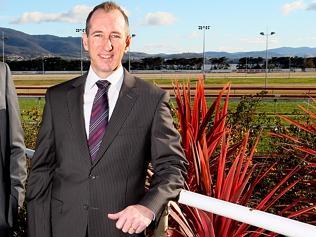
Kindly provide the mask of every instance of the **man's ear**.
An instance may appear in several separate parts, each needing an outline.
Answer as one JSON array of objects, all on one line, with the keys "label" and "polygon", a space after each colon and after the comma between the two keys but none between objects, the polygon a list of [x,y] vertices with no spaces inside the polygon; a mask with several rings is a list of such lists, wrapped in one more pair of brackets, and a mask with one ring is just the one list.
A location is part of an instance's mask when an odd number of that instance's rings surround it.
[{"label": "man's ear", "polygon": [[126,44],[125,49],[125,54],[127,52],[130,46],[132,37],[129,35],[126,37],[125,44]]},{"label": "man's ear", "polygon": [[84,32],[82,35],[82,39],[84,48],[86,51],[89,51],[88,40],[88,35]]}]

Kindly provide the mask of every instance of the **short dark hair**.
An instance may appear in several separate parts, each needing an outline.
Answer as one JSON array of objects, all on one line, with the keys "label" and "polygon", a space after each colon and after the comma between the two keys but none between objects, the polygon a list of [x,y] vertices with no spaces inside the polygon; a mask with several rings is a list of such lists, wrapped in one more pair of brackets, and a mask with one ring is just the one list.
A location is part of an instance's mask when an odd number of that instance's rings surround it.
[{"label": "short dark hair", "polygon": [[117,10],[121,12],[124,18],[126,24],[127,30],[127,32],[128,34],[129,22],[128,18],[126,14],[120,6],[115,3],[111,1],[106,1],[108,2],[104,2],[94,7],[94,8],[89,14],[86,20],[86,26],[85,31],[87,35],[89,34],[90,22],[90,20],[95,11],[96,11],[99,9],[103,9],[106,13],[110,12],[114,10]]}]

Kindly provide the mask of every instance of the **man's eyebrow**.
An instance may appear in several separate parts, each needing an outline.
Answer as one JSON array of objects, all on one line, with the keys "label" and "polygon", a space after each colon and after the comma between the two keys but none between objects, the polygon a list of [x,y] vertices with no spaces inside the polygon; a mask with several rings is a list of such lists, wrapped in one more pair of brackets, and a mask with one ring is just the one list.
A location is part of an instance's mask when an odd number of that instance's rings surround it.
[{"label": "man's eyebrow", "polygon": [[[96,31],[91,32],[91,35],[96,34],[104,33],[104,32],[100,30],[96,30]],[[118,31],[113,31],[109,33],[112,34],[117,34],[122,35],[122,33]]]},{"label": "man's eyebrow", "polygon": [[117,34],[121,35],[123,33],[116,31],[112,31],[111,34]]},{"label": "man's eyebrow", "polygon": [[104,33],[102,31],[98,30],[91,32],[91,34],[102,33]]}]

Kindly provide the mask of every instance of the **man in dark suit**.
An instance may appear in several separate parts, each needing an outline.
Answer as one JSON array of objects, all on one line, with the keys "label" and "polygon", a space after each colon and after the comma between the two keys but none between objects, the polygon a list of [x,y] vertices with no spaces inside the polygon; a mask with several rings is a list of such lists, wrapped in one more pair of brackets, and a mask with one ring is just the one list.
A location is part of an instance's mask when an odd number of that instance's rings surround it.
[{"label": "man in dark suit", "polygon": [[17,97],[13,83],[11,79],[11,74],[8,66],[0,61],[0,236],[3,237],[7,236],[10,228],[12,228],[16,220],[18,210],[18,206],[22,207],[25,194],[25,183],[27,175],[24,140],[22,127],[21,127],[19,107]]},{"label": "man in dark suit", "polygon": [[[128,19],[123,10],[117,5],[111,2],[106,2],[95,7],[89,15],[86,22],[86,31],[83,35],[83,43],[90,56],[91,66],[87,74],[51,88],[47,92],[43,120],[38,139],[38,144],[33,158],[27,193],[28,209],[28,224],[29,237],[100,237],[108,236],[115,237],[131,235],[136,236],[144,236],[143,231],[153,220],[157,220],[168,200],[176,198],[184,183],[186,161],[181,147],[179,134],[174,127],[168,103],[169,97],[167,93],[159,88],[133,76],[123,69],[121,61],[130,44],[131,38],[129,34]],[[148,191],[145,190],[145,180],[149,161],[153,164],[154,174]]]}]

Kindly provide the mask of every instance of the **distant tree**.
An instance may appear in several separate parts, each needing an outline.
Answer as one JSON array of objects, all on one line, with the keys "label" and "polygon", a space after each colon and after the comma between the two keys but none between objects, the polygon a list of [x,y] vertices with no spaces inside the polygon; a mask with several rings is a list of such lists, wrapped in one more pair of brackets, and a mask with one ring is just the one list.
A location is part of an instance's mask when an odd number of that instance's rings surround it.
[{"label": "distant tree", "polygon": [[238,62],[237,68],[240,69],[245,69],[246,68],[246,64],[249,62],[247,62],[247,58],[245,57],[241,58],[238,60]]},{"label": "distant tree", "polygon": [[305,68],[304,63],[304,59],[303,57],[299,57],[295,56],[294,58],[291,58],[291,64],[293,68],[299,68],[303,69]]},{"label": "distant tree", "polygon": [[163,58],[159,57],[148,57],[150,58],[146,58],[142,59],[142,61],[144,65],[144,69],[151,70],[160,70],[162,66],[163,62]]},{"label": "distant tree", "polygon": [[[31,60],[13,61],[7,61],[12,71],[42,71],[44,67],[44,71],[81,71],[81,61],[78,59],[66,59],[58,57],[39,57]],[[161,57],[151,57],[138,60],[131,60],[131,70],[161,70],[165,69],[170,70],[199,70],[202,68],[203,60],[202,58],[179,58],[165,59]],[[237,68],[242,69],[246,69],[246,63],[248,69],[265,69],[265,59],[261,57],[253,58],[255,57],[244,57],[236,60],[230,60],[224,56],[219,58],[210,58],[206,60],[206,63],[211,64],[211,69],[227,69],[231,63],[238,63]],[[316,57],[305,58],[295,56],[297,57],[274,57],[269,60],[269,68],[275,68],[288,69],[289,67],[294,68],[300,68],[304,70],[306,68],[316,68]],[[91,62],[87,60],[83,60],[83,71],[88,71]],[[128,69],[128,60],[123,60],[123,66]]]},{"label": "distant tree", "polygon": [[[12,71],[66,71],[80,71],[81,69],[81,63],[79,59],[74,60],[68,59],[68,60],[57,57],[44,58],[40,57],[35,59],[30,60],[14,61],[8,61],[8,63]],[[83,70],[85,71],[89,69],[90,62],[85,60],[83,62]]]},{"label": "distant tree", "polygon": [[221,58],[212,58],[211,61],[212,64],[214,69],[227,69],[229,66],[228,62],[228,58],[224,57],[219,57]]},{"label": "distant tree", "polygon": [[315,58],[306,58],[304,65],[305,63],[305,68],[315,68],[315,60],[316,62]]}]

